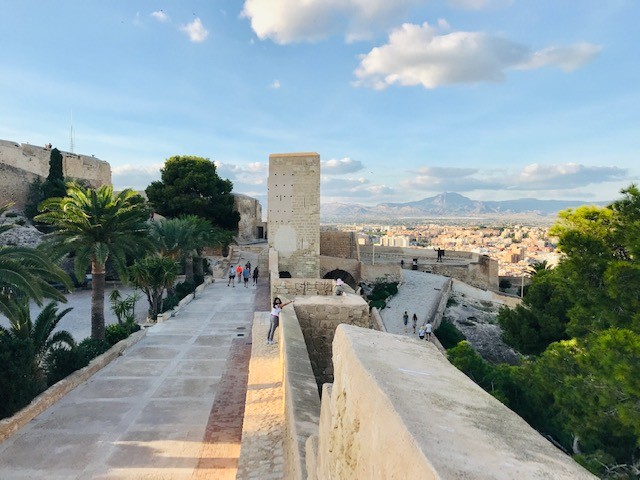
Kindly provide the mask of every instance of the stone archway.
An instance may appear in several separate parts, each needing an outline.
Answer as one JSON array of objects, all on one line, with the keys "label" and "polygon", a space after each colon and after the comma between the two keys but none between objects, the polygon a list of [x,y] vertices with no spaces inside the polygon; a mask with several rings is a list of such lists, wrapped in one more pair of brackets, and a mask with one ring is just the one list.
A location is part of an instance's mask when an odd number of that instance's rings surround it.
[{"label": "stone archway", "polygon": [[292,278],[292,276],[290,272],[286,271],[280,271],[279,274],[279,278]]},{"label": "stone archway", "polygon": [[336,280],[336,279],[340,278],[347,284],[355,290],[356,288],[356,282],[352,275],[348,272],[340,269],[335,269],[326,273],[323,277],[323,279],[332,279]]}]

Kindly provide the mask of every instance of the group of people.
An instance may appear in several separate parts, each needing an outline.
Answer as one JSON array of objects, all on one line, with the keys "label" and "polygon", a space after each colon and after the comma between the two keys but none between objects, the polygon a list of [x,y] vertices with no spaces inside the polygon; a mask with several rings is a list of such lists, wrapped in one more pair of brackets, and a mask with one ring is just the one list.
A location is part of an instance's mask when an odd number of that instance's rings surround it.
[{"label": "group of people", "polygon": [[[427,320],[427,323],[423,324],[418,330],[418,335],[420,339],[426,339],[430,342],[433,329],[431,322]],[[409,314],[406,310],[403,315],[403,321],[405,332],[406,334],[408,331]],[[415,335],[418,321],[417,315],[414,313],[412,317],[412,326],[413,332]]]},{"label": "group of people", "polygon": [[251,263],[252,262],[248,261],[243,268],[240,264],[235,268],[232,264],[229,268],[228,279],[228,286],[233,286],[235,289],[235,278],[238,277],[238,283],[244,282],[244,286],[248,289],[249,279],[252,278],[253,280],[253,285],[257,287],[257,283],[259,275],[259,270],[257,265],[251,272]]}]

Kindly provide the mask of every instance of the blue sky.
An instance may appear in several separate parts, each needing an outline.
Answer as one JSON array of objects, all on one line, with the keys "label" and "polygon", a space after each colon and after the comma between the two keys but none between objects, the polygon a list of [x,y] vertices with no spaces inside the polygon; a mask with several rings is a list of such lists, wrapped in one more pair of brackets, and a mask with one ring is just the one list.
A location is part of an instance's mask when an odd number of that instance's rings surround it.
[{"label": "blue sky", "polygon": [[446,191],[457,192],[477,200],[500,200],[526,197],[596,201],[618,199],[620,189],[638,181],[640,142],[640,3],[636,0],[340,0],[150,1],[122,0],[0,1],[0,139],[70,149],[70,127],[73,123],[75,152],[95,156],[111,163],[114,187],[142,189],[157,178],[165,160],[174,155],[198,155],[217,162],[219,175],[234,181],[234,191],[257,197],[265,204],[269,153],[318,151],[322,161],[322,200],[367,204],[417,200]]}]

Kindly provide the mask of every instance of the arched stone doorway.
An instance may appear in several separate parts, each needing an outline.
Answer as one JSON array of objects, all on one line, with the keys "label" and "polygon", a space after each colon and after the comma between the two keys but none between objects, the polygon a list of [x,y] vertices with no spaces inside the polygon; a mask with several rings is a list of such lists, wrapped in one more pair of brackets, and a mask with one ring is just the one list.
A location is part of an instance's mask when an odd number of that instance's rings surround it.
[{"label": "arched stone doorway", "polygon": [[356,282],[352,275],[344,270],[339,269],[335,269],[323,275],[323,279],[331,279],[335,280],[340,278],[347,284],[355,290],[356,288]]},{"label": "arched stone doorway", "polygon": [[280,271],[279,274],[279,278],[292,278],[292,275],[287,271]]}]

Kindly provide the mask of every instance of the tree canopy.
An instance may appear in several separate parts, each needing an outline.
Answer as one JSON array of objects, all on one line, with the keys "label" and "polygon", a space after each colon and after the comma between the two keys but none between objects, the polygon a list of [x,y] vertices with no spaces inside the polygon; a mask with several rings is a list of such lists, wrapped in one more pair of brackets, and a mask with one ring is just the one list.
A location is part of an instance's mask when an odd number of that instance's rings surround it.
[{"label": "tree canopy", "polygon": [[231,193],[233,185],[230,180],[220,178],[215,164],[208,159],[194,156],[175,156],[168,159],[161,171],[161,180],[154,182],[145,189],[149,201],[158,214],[168,217],[178,217],[184,215],[196,215],[210,221],[215,226],[230,230],[237,230],[240,214],[233,209],[233,197]]}]

